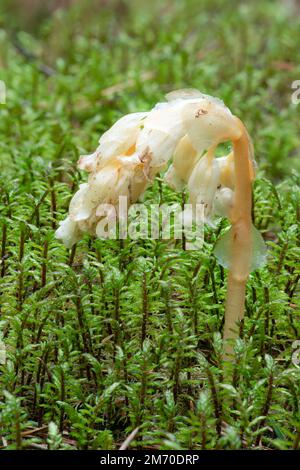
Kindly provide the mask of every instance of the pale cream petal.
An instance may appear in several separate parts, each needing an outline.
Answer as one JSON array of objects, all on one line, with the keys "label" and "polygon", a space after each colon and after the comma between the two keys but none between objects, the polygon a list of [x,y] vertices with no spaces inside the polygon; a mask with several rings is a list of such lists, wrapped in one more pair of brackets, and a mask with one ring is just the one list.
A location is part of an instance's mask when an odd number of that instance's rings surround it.
[{"label": "pale cream petal", "polygon": [[111,164],[107,165],[97,172],[90,175],[88,182],[89,189],[86,197],[86,201],[94,207],[98,205],[102,201],[109,199],[115,190],[118,179],[119,171],[119,164],[118,166],[115,161]]},{"label": "pale cream petal", "polygon": [[241,131],[229,109],[220,102],[210,97],[208,97],[197,100],[199,101],[190,100],[186,100],[185,105],[182,109],[182,118],[185,131],[189,137],[192,145],[200,154],[207,148],[228,140],[240,138]]},{"label": "pale cream petal", "polygon": [[184,105],[184,100],[180,100],[177,102],[158,104],[149,114],[143,122],[143,128],[139,133],[137,140],[136,147],[137,152],[142,153],[148,148],[152,155],[151,167],[157,167],[165,165],[172,157],[179,140],[184,136],[183,124],[180,110]]},{"label": "pale cream petal", "polygon": [[70,218],[74,221],[78,221],[87,219],[90,215],[91,211],[91,207],[86,203],[86,197],[88,193],[89,187],[90,186],[86,183],[80,185],[79,189],[74,195],[70,202],[69,211]]},{"label": "pale cream petal", "polygon": [[[79,168],[90,172],[88,182],[81,186],[72,199],[70,205],[69,216],[58,229],[58,235],[69,246],[85,231],[96,235],[98,225],[103,217],[100,210],[101,205],[105,203],[110,204],[118,216],[118,197],[123,196],[128,198],[129,205],[137,200],[144,192],[147,186],[157,173],[165,169],[169,160],[173,157],[173,162],[165,176],[165,180],[177,190],[181,190],[187,184],[193,208],[198,204],[205,208],[205,216],[209,218],[214,202],[215,208],[219,205],[225,214],[230,207],[234,186],[234,163],[232,155],[214,160],[214,147],[221,142],[239,138],[241,134],[239,122],[231,113],[221,100],[203,94],[197,90],[179,90],[167,95],[168,103],[159,103],[148,113],[134,113],[123,117],[101,136],[97,150],[93,154],[82,156],[78,163]],[[252,147],[250,147],[250,158],[253,159]],[[200,159],[205,150],[209,150],[206,155]]]},{"label": "pale cream petal", "polygon": [[137,152],[141,155],[146,153],[150,153],[152,160],[151,167],[160,167],[167,164],[167,163],[171,158],[173,154],[176,147],[177,143],[176,139],[172,137],[169,133],[156,129],[148,128],[144,128],[140,133],[138,137],[136,146]]},{"label": "pale cream petal", "polygon": [[214,200],[213,205],[213,210],[215,214],[220,216],[223,217],[229,217],[231,209],[232,209],[234,201],[234,191],[231,189],[227,187],[223,188],[221,188],[216,191]]},{"label": "pale cream petal", "polygon": [[70,217],[67,217],[66,219],[61,222],[58,228],[55,233],[55,237],[60,240],[62,240],[62,241],[67,248],[71,248],[76,242],[80,240],[82,234],[78,227],[78,224],[70,219]]},{"label": "pale cream petal", "polygon": [[145,177],[144,173],[142,173],[138,172],[138,173],[134,178],[134,179],[130,184],[128,189],[129,195],[129,203],[135,203],[144,193],[146,189],[149,184],[149,180]]},{"label": "pale cream petal", "polygon": [[185,185],[185,181],[179,176],[173,164],[171,164],[163,178],[165,183],[167,184],[173,189],[178,192],[182,191],[183,190]]},{"label": "pale cream petal", "polygon": [[185,88],[183,89],[175,90],[165,95],[167,101],[172,101],[180,99],[193,99],[202,98],[204,95],[199,90],[191,88]]},{"label": "pale cream petal", "polygon": [[173,164],[179,176],[183,181],[187,182],[195,165],[199,158],[199,156],[191,144],[189,137],[186,134],[179,142],[175,150],[173,158]]},{"label": "pale cream petal", "polygon": [[125,116],[120,119],[106,132],[101,136],[98,149],[99,157],[102,162],[106,161],[111,158],[122,154],[126,154],[135,143],[139,132],[143,123],[144,118],[149,114],[147,113],[133,113]]},{"label": "pale cream petal", "polygon": [[169,133],[175,139],[181,138],[183,135],[183,126],[181,114],[179,110],[185,106],[185,102],[181,100],[177,102],[167,103],[160,103],[153,108],[153,109],[143,121],[143,128],[150,130],[158,130],[165,133]]},{"label": "pale cream petal", "polygon": [[227,187],[232,189],[234,188],[235,180],[235,176],[234,155],[232,151],[229,155],[222,157],[217,158],[216,161],[218,163],[220,170],[220,182],[222,186]]}]

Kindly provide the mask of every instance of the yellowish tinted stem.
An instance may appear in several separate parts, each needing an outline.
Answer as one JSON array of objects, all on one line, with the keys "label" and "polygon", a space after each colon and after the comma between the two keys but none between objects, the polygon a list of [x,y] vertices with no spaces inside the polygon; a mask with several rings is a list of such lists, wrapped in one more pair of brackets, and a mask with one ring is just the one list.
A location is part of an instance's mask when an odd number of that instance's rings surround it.
[{"label": "yellowish tinted stem", "polygon": [[234,206],[230,215],[232,229],[231,263],[228,278],[226,308],[225,306],[224,342],[224,359],[229,359],[233,351],[232,341],[238,337],[239,331],[238,323],[242,320],[244,316],[246,283],[248,278],[252,251],[251,224],[251,210],[252,192],[251,181],[252,177],[249,162],[249,140],[247,132],[241,121],[236,118],[241,131],[241,137],[233,143],[235,170],[235,197]]}]

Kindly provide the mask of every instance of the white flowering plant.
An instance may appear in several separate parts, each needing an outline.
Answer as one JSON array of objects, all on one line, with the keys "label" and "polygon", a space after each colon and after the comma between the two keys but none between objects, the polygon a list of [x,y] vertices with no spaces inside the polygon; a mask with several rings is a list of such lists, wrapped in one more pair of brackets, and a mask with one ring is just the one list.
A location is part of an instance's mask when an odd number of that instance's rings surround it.
[{"label": "white flowering plant", "polygon": [[[140,198],[158,174],[165,171],[164,181],[176,191],[187,190],[192,210],[185,216],[194,218],[198,206],[202,208],[206,222],[212,225],[214,214],[228,218],[233,227],[216,244],[215,255],[219,263],[229,269],[224,331],[225,349],[225,358],[231,353],[231,345],[227,342],[237,336],[237,322],[243,318],[246,281],[251,270],[258,268],[265,263],[266,252],[264,243],[259,233],[253,226],[251,218],[252,198],[251,186],[255,176],[255,163],[252,143],[245,126],[225,105],[222,101],[193,89],[170,92],[166,97],[167,101],[156,105],[151,111],[128,114],[120,119],[106,132],[101,136],[98,147],[94,153],[80,157],[78,167],[88,173],[88,181],[82,184],[71,200],[68,217],[62,222],[56,232],[56,237],[62,240],[67,247],[72,247],[86,231],[95,236],[102,236],[103,217],[110,218],[118,211],[118,202],[120,197],[126,198],[129,206]],[[231,140],[233,149],[228,155],[216,158],[216,148],[220,144]]]}]

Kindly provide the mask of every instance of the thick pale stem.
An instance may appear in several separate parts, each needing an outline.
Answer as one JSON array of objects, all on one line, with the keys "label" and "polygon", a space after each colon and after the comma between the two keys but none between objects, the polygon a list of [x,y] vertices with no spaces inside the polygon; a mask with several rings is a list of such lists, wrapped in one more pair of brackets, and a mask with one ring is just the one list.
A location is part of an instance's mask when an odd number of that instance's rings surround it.
[{"label": "thick pale stem", "polygon": [[228,277],[227,296],[225,311],[224,340],[224,358],[228,359],[232,353],[232,344],[227,340],[235,340],[238,336],[238,322],[242,320],[244,316],[245,290],[250,268],[250,263],[252,252],[251,221],[251,203],[252,197],[251,178],[252,180],[251,168],[249,164],[249,140],[247,132],[241,121],[236,118],[242,133],[238,140],[233,141],[234,158],[235,168],[235,197],[234,206],[230,215],[232,227],[231,263]]}]

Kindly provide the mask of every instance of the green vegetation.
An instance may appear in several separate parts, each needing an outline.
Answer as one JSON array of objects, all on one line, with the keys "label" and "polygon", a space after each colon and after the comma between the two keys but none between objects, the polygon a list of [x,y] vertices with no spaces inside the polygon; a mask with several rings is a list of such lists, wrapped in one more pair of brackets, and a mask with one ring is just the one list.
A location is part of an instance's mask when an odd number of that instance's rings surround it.
[{"label": "green vegetation", "polygon": [[[0,427],[0,448],[117,449],[134,429],[139,428],[130,448],[189,449],[300,448],[300,370],[292,360],[294,340],[299,339],[299,232],[300,211],[299,108],[291,102],[291,83],[300,78],[298,33],[300,20],[287,2],[262,0],[245,3],[212,0],[78,2],[67,9],[25,20],[25,12],[4,0],[0,17],[0,77],[7,85],[7,103],[0,106],[0,350]],[[259,168],[254,190],[254,222],[267,241],[269,253],[268,266],[251,274],[247,289],[246,316],[235,349],[235,360],[230,374],[223,374],[221,343],[227,275],[211,254],[224,222],[214,231],[207,229],[203,251],[185,251],[183,243],[159,240],[117,241],[94,240],[87,235],[71,252],[54,239],[55,227],[65,216],[72,193],[86,176],[76,169],[77,156],[95,150],[100,135],[125,113],[150,109],[169,90],[191,86],[222,99],[245,122],[253,139]],[[180,201],[184,199],[158,180],[146,194],[146,203]]]}]

